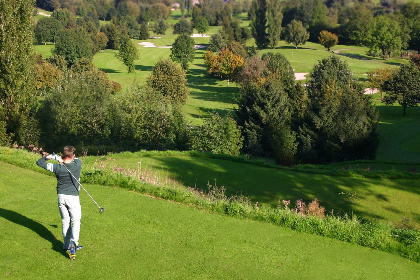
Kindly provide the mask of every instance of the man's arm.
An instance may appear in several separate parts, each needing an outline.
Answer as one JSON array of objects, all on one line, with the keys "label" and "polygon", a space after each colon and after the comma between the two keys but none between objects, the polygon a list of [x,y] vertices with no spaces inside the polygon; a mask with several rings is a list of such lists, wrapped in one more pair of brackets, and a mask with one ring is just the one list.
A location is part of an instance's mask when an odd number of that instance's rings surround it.
[{"label": "man's arm", "polygon": [[54,172],[54,164],[52,163],[47,163],[48,160],[53,159],[57,160],[60,162],[62,162],[62,160],[60,156],[56,155],[48,155],[39,159],[36,163],[39,166],[51,172]]}]

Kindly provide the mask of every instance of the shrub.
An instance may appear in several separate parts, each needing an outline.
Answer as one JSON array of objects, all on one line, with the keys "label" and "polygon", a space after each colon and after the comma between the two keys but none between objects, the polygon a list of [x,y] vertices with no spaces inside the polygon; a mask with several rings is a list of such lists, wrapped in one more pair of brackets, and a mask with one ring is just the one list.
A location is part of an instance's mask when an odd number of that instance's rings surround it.
[{"label": "shrub", "polygon": [[192,131],[191,136],[191,148],[194,150],[219,154],[239,155],[239,153],[242,147],[242,138],[240,130],[237,125],[235,120],[231,116],[223,117],[216,113],[212,113],[209,118],[204,121],[204,124]]}]

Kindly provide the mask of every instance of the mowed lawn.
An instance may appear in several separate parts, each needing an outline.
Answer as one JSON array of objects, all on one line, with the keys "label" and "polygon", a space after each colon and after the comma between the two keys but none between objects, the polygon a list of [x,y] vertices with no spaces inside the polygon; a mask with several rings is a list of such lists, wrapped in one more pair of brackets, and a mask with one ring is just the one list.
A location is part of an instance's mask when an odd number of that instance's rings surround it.
[{"label": "mowed lawn", "polygon": [[81,237],[80,242],[85,248],[78,252],[76,261],[71,261],[62,251],[61,222],[56,204],[55,178],[0,162],[0,245],[2,249],[0,256],[0,279],[62,279],[70,277],[77,279],[297,279],[415,279],[420,272],[420,265],[397,256],[325,238],[298,233],[267,224],[231,218],[208,213],[174,203],[155,199],[121,189],[94,185],[84,185],[105,210],[103,214],[98,214],[98,209],[84,192],[80,194],[83,212]]}]

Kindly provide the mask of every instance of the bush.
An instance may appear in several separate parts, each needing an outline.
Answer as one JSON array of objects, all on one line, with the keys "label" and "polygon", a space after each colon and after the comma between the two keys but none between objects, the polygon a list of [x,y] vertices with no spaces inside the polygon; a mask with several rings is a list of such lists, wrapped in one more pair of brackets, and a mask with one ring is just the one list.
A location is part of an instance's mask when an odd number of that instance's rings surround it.
[{"label": "bush", "polygon": [[237,125],[235,120],[232,117],[228,116],[224,118],[216,113],[212,113],[210,118],[206,119],[203,125],[192,131],[191,136],[191,148],[194,150],[219,154],[239,155],[242,145],[243,138],[242,138],[240,130]]}]

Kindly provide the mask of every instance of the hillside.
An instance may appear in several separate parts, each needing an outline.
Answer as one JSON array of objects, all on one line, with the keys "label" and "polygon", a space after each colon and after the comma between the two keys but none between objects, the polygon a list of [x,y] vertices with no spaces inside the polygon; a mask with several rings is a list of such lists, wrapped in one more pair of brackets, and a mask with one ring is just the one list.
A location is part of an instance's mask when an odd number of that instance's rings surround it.
[{"label": "hillside", "polygon": [[420,271],[420,265],[397,256],[329,239],[300,233],[263,223],[237,219],[211,214],[174,203],[155,199],[121,189],[88,184],[84,185],[106,211],[100,215],[95,206],[85,194],[80,195],[83,211],[81,241],[85,248],[77,253],[77,260],[71,263],[67,256],[60,252],[61,244],[60,218],[56,207],[54,186],[55,178],[0,162],[0,198],[2,202],[0,209],[0,245],[3,249],[0,258],[0,276],[9,279],[60,279],[71,272],[72,277],[87,279],[259,279],[293,279],[300,277],[315,279],[414,279]]}]

